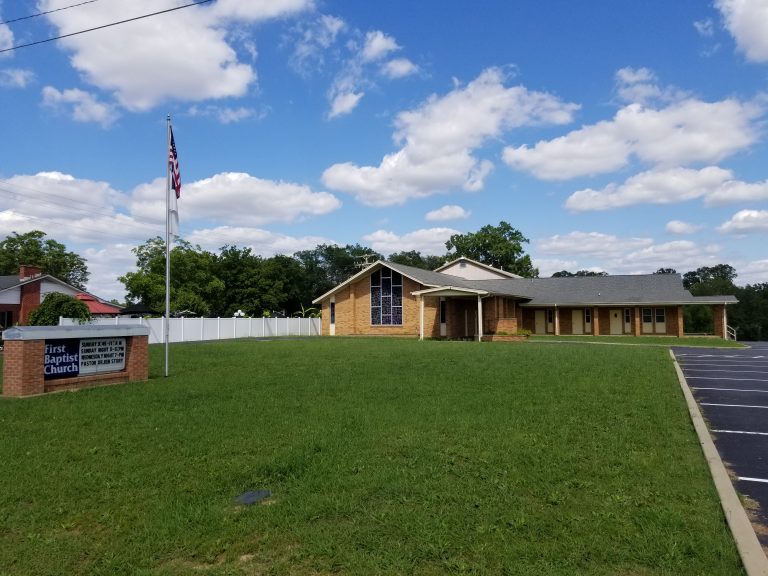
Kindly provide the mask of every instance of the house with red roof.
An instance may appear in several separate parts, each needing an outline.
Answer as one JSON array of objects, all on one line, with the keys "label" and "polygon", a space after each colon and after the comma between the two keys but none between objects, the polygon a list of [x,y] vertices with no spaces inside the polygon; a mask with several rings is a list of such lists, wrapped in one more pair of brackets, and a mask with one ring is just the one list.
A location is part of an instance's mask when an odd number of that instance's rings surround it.
[{"label": "house with red roof", "polygon": [[120,308],[48,274],[44,274],[39,266],[27,265],[21,265],[18,275],[10,275],[0,276],[0,327],[5,328],[18,324],[25,325],[30,313],[39,306],[44,297],[51,292],[63,293],[84,301],[93,315],[100,316],[114,316],[120,314]]}]

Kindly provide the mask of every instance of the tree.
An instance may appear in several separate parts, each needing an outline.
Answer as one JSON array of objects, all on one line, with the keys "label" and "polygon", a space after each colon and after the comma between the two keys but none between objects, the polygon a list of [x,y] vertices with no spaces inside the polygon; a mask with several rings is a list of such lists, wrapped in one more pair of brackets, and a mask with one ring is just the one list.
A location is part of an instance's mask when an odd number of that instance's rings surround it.
[{"label": "tree", "polygon": [[84,290],[89,276],[86,263],[80,256],[73,252],[67,251],[64,245],[50,238],[46,239],[46,233],[37,230],[22,234],[13,233],[0,242],[0,274],[6,275],[17,274],[19,270],[19,266],[23,264],[40,266],[43,272],[66,282],[80,290]]},{"label": "tree", "polygon": [[[188,310],[204,317],[221,311],[225,286],[215,273],[216,256],[185,241],[179,241],[177,246],[171,250],[171,288],[170,293],[171,309],[177,311]],[[141,301],[153,309],[165,310],[165,241],[158,236],[133,249],[137,257],[137,271],[127,273],[118,279],[126,286],[129,302]]]},{"label": "tree", "polygon": [[358,264],[362,262],[364,256],[371,262],[383,258],[383,256],[369,248],[358,244],[342,246],[326,244],[320,244],[315,249],[296,252],[293,257],[299,261],[306,276],[306,289],[310,296],[307,300],[307,304],[314,298],[326,292],[360,271]]},{"label": "tree", "polygon": [[[683,276],[683,286],[695,296],[724,295],[733,295],[737,294],[737,288],[733,282],[737,275],[736,271],[732,266],[725,264],[719,264],[712,267],[701,267],[693,271],[686,272]],[[707,305],[694,305],[685,307],[684,316],[685,332],[698,333],[712,333],[714,326],[711,307]]]},{"label": "tree", "polygon": [[700,267],[694,271],[686,272],[683,276],[683,283],[684,287],[696,295],[718,295],[733,294],[735,286],[733,282],[737,276],[736,270],[732,266],[725,264],[719,264],[712,267]]},{"label": "tree", "polygon": [[87,322],[91,319],[91,315],[87,305],[83,302],[73,297],[66,294],[55,292],[47,294],[39,306],[30,313],[28,320],[28,325],[35,326],[58,326],[60,317],[72,318],[81,323]]},{"label": "tree", "polygon": [[392,262],[415,267],[427,270],[435,270],[447,262],[447,256],[438,256],[430,255],[424,256],[418,251],[412,250],[410,251],[403,251],[396,253],[390,254],[387,260]]},{"label": "tree", "polygon": [[538,269],[534,268],[529,255],[525,254],[522,245],[530,241],[521,233],[505,221],[501,221],[498,226],[487,225],[483,227],[476,233],[458,234],[453,234],[446,243],[446,248],[451,251],[450,258],[466,257],[491,266],[526,277],[538,277]]},{"label": "tree", "polygon": [[759,283],[737,288],[736,296],[739,301],[737,305],[728,307],[728,318],[729,324],[736,328],[738,340],[747,340],[760,341],[768,338],[768,283]]},{"label": "tree", "polygon": [[677,274],[677,271],[673,268],[662,268],[664,267],[660,268],[652,274],[658,275],[661,274]]}]

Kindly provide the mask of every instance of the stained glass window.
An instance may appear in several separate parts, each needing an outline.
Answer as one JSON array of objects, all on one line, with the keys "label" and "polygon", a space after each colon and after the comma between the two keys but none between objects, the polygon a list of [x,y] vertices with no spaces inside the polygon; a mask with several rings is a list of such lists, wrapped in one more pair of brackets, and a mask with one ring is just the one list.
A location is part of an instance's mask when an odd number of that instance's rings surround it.
[{"label": "stained glass window", "polygon": [[370,292],[371,298],[371,325],[402,325],[402,275],[388,268],[383,268],[373,273],[370,278],[371,286]]}]

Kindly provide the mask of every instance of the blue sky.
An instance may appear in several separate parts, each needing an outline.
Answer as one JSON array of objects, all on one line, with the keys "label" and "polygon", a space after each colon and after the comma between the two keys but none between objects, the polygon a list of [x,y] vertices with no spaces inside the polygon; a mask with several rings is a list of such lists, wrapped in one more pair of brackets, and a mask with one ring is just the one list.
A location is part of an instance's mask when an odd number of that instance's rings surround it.
[{"label": "blue sky", "polygon": [[[136,265],[131,248],[164,231],[165,116],[172,114],[183,184],[179,207],[182,238],[211,251],[226,245],[249,246],[259,254],[291,253],[326,242],[365,244],[386,255],[405,249],[440,255],[449,236],[506,220],[531,240],[527,248],[543,277],[562,270],[600,269],[612,274],[648,273],[667,266],[682,272],[723,262],[735,266],[739,283],[768,282],[768,181],[765,174],[768,103],[768,0],[667,1],[569,0],[460,2],[439,0],[370,2],[321,0],[216,0],[211,3],[0,55],[0,234],[40,229],[86,258],[91,274],[89,289],[101,297],[122,299],[125,291],[116,278]],[[36,18],[0,26],[0,49],[181,5],[177,0],[100,0]],[[77,4],[76,0],[0,0],[0,20]]]}]

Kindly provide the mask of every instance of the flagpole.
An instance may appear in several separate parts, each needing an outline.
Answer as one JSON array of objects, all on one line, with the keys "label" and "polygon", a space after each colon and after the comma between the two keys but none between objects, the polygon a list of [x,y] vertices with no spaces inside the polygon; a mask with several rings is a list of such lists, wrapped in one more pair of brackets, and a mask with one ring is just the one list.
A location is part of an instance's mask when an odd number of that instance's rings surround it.
[{"label": "flagpole", "polygon": [[167,116],[167,132],[166,161],[167,174],[166,181],[166,226],[165,245],[166,267],[165,290],[165,312],[164,331],[165,353],[165,377],[169,376],[169,331],[170,309],[170,180],[171,176],[170,172],[171,168],[170,164],[171,132],[171,117],[169,113]]}]

